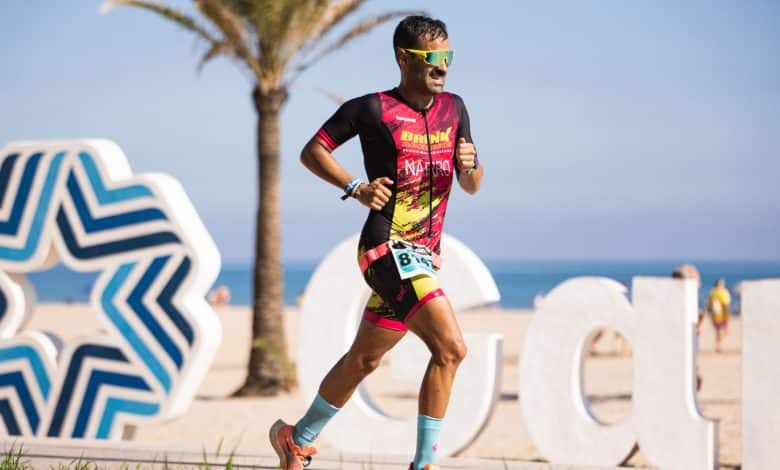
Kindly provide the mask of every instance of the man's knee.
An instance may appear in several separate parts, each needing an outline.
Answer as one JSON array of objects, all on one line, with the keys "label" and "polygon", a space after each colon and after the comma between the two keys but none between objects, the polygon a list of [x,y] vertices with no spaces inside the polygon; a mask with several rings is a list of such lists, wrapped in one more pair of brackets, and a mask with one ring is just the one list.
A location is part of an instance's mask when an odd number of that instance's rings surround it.
[{"label": "man's knee", "polygon": [[460,365],[467,355],[467,346],[462,338],[454,338],[444,342],[437,350],[432,352],[432,358],[435,363],[442,366],[451,367],[456,367]]},{"label": "man's knee", "polygon": [[347,354],[346,361],[349,365],[351,369],[361,376],[367,376],[379,366],[382,356],[380,355],[355,352],[351,352]]}]

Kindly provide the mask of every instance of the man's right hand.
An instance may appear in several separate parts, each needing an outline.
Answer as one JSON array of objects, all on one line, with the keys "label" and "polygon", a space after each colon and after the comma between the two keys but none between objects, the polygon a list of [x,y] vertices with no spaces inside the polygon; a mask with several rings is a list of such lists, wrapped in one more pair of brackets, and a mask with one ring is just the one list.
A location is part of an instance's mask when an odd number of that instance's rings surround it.
[{"label": "man's right hand", "polygon": [[361,183],[355,190],[353,195],[359,202],[375,211],[380,211],[387,203],[390,199],[392,195],[390,187],[393,185],[393,181],[387,177],[381,177],[374,180],[370,183]]}]

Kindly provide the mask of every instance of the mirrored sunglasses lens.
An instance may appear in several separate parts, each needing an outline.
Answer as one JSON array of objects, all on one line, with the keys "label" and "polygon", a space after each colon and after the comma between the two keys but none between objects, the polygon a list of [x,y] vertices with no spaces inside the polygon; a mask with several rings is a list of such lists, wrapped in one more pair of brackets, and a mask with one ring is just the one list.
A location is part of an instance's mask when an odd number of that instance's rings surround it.
[{"label": "mirrored sunglasses lens", "polygon": [[426,58],[426,62],[434,66],[441,66],[442,64],[451,65],[452,61],[452,51],[432,51],[427,53]]}]

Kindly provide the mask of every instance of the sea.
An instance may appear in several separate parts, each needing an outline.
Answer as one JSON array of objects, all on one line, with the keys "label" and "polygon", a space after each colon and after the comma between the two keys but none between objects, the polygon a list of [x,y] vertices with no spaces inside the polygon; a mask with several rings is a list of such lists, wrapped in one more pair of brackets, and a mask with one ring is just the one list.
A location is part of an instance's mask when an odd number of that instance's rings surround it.
[{"label": "sea", "polygon": [[[561,282],[577,276],[604,276],[630,285],[633,276],[668,276],[681,261],[631,261],[489,260],[484,262],[491,272],[501,295],[500,306],[509,309],[527,309],[532,307],[534,299],[538,294],[543,296]],[[86,302],[98,273],[72,272],[60,264],[48,270],[27,274],[35,289],[38,300],[48,302]],[[732,293],[741,281],[771,278],[780,278],[780,261],[707,261],[691,262],[698,267],[702,277],[702,287],[699,294],[702,300],[718,278],[724,278]],[[250,305],[252,295],[252,268],[250,263],[226,263],[214,285],[227,285],[231,292],[231,304]],[[315,260],[305,261],[297,260],[284,263],[285,290],[284,295],[286,305],[293,305],[305,288],[317,265]],[[739,298],[737,294],[731,310],[739,312]]]}]

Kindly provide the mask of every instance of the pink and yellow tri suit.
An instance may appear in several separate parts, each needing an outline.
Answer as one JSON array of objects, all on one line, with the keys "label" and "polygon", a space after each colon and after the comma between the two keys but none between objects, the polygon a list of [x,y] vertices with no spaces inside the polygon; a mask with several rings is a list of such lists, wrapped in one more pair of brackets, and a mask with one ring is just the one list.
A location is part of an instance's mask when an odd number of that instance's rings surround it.
[{"label": "pink and yellow tri suit", "polygon": [[457,170],[454,159],[454,153],[459,137],[472,143],[468,113],[460,96],[444,92],[435,96],[432,104],[425,110],[416,109],[404,100],[397,90],[393,89],[356,98],[344,103],[316,134],[319,141],[331,151],[357,134],[360,138],[365,168],[369,181],[383,176],[393,180],[391,200],[379,211],[370,211],[361,233],[358,256],[365,280],[373,291],[364,312],[364,318],[380,326],[406,332],[405,323],[429,300],[444,295],[434,277],[422,275],[402,280],[396,268],[394,259],[383,249],[389,240],[403,240],[427,247],[438,258],[448,198]]}]

